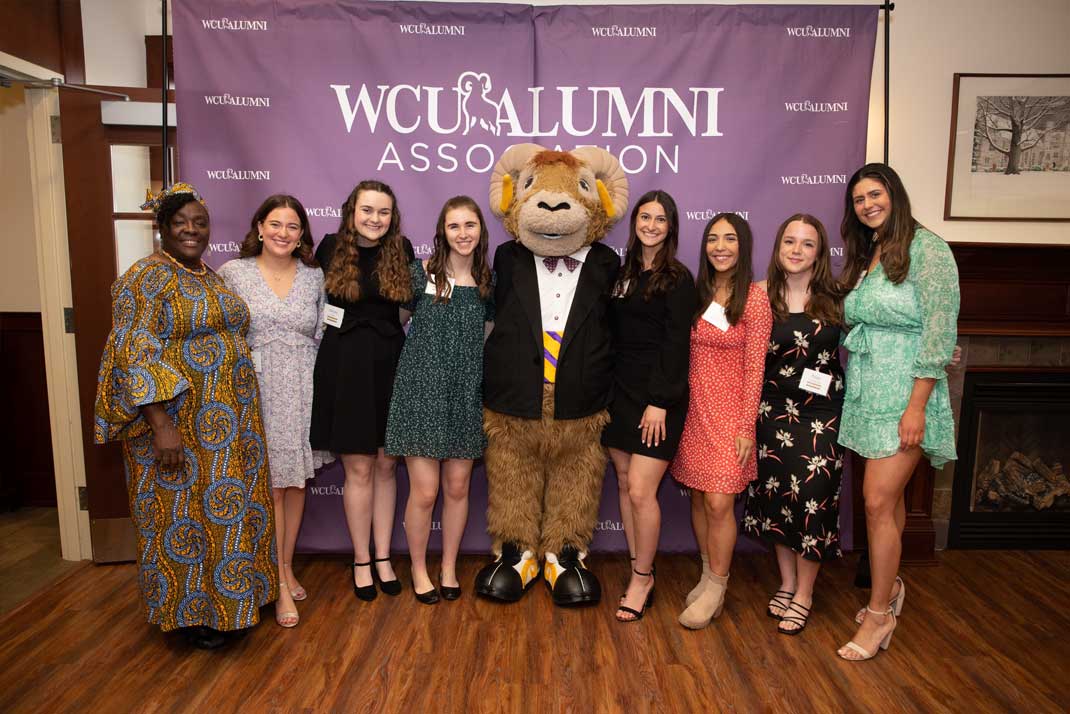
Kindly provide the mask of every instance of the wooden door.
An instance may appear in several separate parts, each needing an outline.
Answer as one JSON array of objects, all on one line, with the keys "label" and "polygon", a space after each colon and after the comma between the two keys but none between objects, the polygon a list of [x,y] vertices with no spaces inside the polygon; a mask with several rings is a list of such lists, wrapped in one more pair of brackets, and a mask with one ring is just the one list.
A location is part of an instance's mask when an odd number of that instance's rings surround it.
[{"label": "wooden door", "polygon": [[[145,188],[158,189],[162,181],[162,140],[160,128],[106,126],[102,123],[100,103],[111,98],[79,91],[60,90],[60,104],[67,217],[80,408],[93,558],[97,563],[133,560],[136,556],[134,532],[130,519],[120,447],[116,442],[98,446],[93,440],[93,413],[100,357],[111,326],[110,288],[120,269],[137,251],[137,236],[152,235],[152,215],[136,209],[135,198],[143,202]],[[150,155],[150,185],[133,190],[121,169],[113,171],[117,147],[147,147]],[[132,99],[159,102],[159,90],[112,88],[130,94]],[[117,183],[126,189],[119,194],[112,189]],[[169,145],[174,146],[174,129],[169,134]]]}]

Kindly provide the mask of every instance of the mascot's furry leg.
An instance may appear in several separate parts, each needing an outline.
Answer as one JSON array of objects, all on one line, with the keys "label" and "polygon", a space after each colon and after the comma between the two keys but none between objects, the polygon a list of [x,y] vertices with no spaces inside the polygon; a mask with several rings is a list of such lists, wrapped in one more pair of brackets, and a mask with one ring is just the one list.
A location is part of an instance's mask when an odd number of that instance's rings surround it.
[{"label": "mascot's furry leg", "polygon": [[545,555],[544,578],[552,593],[554,603],[561,606],[593,604],[600,600],[600,583],[584,564],[597,518],[606,464],[606,454],[600,443],[600,434],[610,419],[606,410],[580,419],[553,422],[554,436],[549,442],[551,449],[547,460],[541,547]]},{"label": "mascot's furry leg", "polygon": [[511,416],[484,408],[484,428],[489,440],[484,456],[488,485],[488,527],[498,559],[478,572],[475,586],[476,594],[510,603],[518,600],[539,575],[538,554],[543,510],[545,429],[542,421]]}]

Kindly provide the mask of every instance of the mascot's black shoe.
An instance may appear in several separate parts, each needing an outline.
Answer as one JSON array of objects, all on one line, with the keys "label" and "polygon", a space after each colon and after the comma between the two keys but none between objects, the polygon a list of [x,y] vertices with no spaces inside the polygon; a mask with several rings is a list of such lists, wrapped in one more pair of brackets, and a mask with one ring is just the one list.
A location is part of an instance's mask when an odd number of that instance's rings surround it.
[{"label": "mascot's black shoe", "polygon": [[486,566],[478,573],[475,583],[475,591],[477,595],[504,602],[514,602],[519,600],[537,577],[539,572],[538,561],[530,550],[521,551],[517,545],[512,543],[505,543],[499,556],[494,562]]},{"label": "mascot's black shoe", "polygon": [[600,585],[597,579],[586,567],[584,563],[587,553],[581,553],[571,546],[565,546],[559,554],[547,553],[544,569],[544,580],[551,591],[554,604],[561,606],[573,606],[594,604],[599,602],[601,593]]}]

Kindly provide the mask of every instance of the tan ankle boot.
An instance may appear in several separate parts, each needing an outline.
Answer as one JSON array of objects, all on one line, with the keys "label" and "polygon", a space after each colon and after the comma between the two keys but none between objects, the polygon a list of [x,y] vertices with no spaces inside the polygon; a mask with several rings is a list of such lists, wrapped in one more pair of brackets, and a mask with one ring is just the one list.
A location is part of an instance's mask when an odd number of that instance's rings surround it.
[{"label": "tan ankle boot", "polygon": [[727,587],[728,576],[719,576],[711,573],[703,578],[704,586],[702,591],[692,604],[683,611],[678,618],[680,624],[690,629],[701,629],[706,627],[712,619],[720,615],[723,609],[725,595]]},{"label": "tan ankle boot", "polygon": [[698,582],[694,588],[689,592],[685,599],[685,605],[690,606],[699,596],[705,588],[707,584],[706,577],[713,574],[709,567],[708,556],[701,556],[702,566],[702,573]]}]

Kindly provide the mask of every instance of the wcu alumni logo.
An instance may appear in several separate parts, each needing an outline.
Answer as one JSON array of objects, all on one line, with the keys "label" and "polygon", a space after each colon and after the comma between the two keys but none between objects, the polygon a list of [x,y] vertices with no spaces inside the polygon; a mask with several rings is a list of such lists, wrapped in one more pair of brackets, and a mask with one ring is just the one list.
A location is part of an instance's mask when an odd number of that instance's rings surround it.
[{"label": "wcu alumni logo", "polygon": [[[467,170],[484,174],[494,165],[493,151],[484,143],[469,143],[466,148],[456,141],[482,134],[498,137],[548,137],[580,139],[575,145],[599,145],[617,154],[626,173],[642,172],[651,161],[657,171],[679,172],[679,145],[659,144],[653,147],[634,144],[612,146],[612,140],[626,138],[721,137],[718,121],[721,87],[689,87],[683,92],[671,87],[644,87],[626,90],[618,86],[527,86],[523,103],[514,99],[508,87],[497,91],[487,72],[462,71],[453,87],[406,84],[362,84],[352,93],[350,84],[331,84],[347,134],[373,135],[382,130],[405,136],[420,131],[453,138],[436,146],[420,141],[412,143],[399,152],[393,140],[386,143],[377,171],[391,164],[402,170],[454,172],[463,160]],[[586,117],[581,125],[576,117]],[[409,159],[400,158],[407,151]]]},{"label": "wcu alumni logo", "polygon": [[203,95],[206,105],[243,107],[262,108],[270,108],[271,101],[270,97],[253,96],[241,96],[226,93],[218,95]]},{"label": "wcu alumni logo", "polygon": [[245,19],[233,20],[225,17],[217,19],[202,19],[202,25],[204,29],[213,30],[238,31],[268,31],[268,20],[251,20]]},{"label": "wcu alumni logo", "polygon": [[400,23],[398,26],[401,34],[427,35],[464,36],[465,32],[465,25],[432,24],[424,23]]},{"label": "wcu alumni logo", "polygon": [[657,26],[622,26],[614,24],[610,26],[591,26],[592,36],[602,38],[653,38],[657,36]]},{"label": "wcu alumni logo", "polygon": [[843,39],[850,38],[851,31],[851,27],[816,27],[812,25],[804,26],[788,26],[784,28],[790,37],[799,38],[838,38]]}]

